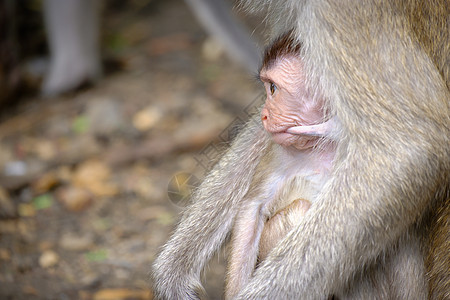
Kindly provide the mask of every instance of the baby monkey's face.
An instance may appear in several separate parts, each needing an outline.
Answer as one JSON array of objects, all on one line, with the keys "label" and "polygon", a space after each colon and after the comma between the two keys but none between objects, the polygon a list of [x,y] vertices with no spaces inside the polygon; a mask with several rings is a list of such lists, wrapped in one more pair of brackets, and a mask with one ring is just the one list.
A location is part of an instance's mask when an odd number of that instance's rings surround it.
[{"label": "baby monkey's face", "polygon": [[318,97],[314,97],[306,88],[306,84],[304,74],[304,67],[300,57],[292,54],[278,58],[269,66],[263,68],[260,72],[260,78],[264,85],[267,96],[265,104],[261,114],[261,119],[266,130],[271,133],[275,142],[285,147],[293,147],[300,150],[313,147],[321,136],[304,130],[300,133],[293,132],[288,129],[300,127],[310,128],[311,125],[316,125],[324,123],[323,101]]}]

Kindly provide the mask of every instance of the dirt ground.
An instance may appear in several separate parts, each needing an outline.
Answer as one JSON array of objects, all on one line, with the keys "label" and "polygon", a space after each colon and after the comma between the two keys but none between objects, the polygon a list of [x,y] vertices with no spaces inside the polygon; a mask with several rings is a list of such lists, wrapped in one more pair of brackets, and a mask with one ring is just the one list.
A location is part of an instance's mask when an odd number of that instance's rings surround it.
[{"label": "dirt ground", "polygon": [[[138,1],[118,12],[104,16],[105,56],[113,57],[121,65],[117,71],[107,73],[97,85],[60,97],[49,99],[31,97],[10,111],[3,111],[0,126],[0,299],[152,299],[149,277],[150,266],[159,248],[167,239],[192,188],[204,175],[213,160],[234,133],[234,126],[246,119],[260,98],[261,88],[246,71],[228,59],[215,41],[209,38],[182,1],[169,0]],[[211,299],[221,299],[225,261],[223,253],[211,261],[205,275],[205,286]]]}]

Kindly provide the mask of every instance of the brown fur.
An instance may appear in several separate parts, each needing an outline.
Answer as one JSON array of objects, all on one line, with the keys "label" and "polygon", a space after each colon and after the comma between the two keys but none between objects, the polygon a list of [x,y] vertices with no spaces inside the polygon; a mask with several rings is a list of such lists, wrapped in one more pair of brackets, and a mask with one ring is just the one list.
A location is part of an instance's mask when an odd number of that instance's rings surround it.
[{"label": "brown fur", "polygon": [[297,42],[295,38],[294,32],[292,29],[277,38],[265,49],[263,59],[262,65],[261,69],[267,69],[271,68],[274,62],[281,57],[291,54],[297,55],[300,53],[301,45]]}]

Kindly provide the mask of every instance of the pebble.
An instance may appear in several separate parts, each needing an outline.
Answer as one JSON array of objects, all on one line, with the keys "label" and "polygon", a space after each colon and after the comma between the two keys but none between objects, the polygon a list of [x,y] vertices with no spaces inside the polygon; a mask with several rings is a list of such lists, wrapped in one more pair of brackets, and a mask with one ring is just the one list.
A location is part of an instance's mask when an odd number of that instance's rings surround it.
[{"label": "pebble", "polygon": [[57,253],[52,250],[48,250],[44,252],[43,252],[39,259],[39,265],[43,268],[49,268],[55,266],[59,261],[59,257]]},{"label": "pebble", "polygon": [[134,127],[140,131],[146,131],[152,128],[160,121],[162,117],[162,113],[161,110],[156,107],[148,107],[136,113],[133,118],[133,123]]},{"label": "pebble", "polygon": [[90,122],[89,130],[93,133],[98,134],[110,134],[117,131],[124,126],[125,122],[124,117],[122,111],[122,102],[118,99],[107,97],[102,97],[98,99],[93,99],[89,103],[87,110],[87,116]]},{"label": "pebble", "polygon": [[67,233],[62,236],[60,241],[59,244],[63,249],[71,251],[82,251],[89,250],[93,244],[94,240],[93,235],[91,234],[86,234],[82,236],[75,235],[72,233]]}]

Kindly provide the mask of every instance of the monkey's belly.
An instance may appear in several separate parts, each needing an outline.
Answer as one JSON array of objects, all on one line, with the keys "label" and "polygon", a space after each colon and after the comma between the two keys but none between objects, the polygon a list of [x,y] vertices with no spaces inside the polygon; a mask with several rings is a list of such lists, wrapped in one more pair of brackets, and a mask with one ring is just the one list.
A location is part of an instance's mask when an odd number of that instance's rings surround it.
[{"label": "monkey's belly", "polygon": [[300,220],[311,206],[311,202],[304,199],[296,199],[289,204],[289,205],[278,211],[271,217],[267,220],[262,231],[259,246],[258,260],[263,261],[274,247],[285,237],[290,230],[298,224]]}]

